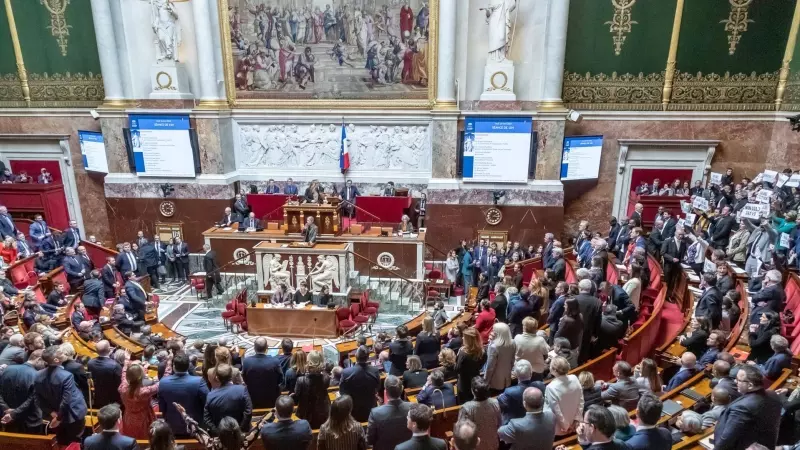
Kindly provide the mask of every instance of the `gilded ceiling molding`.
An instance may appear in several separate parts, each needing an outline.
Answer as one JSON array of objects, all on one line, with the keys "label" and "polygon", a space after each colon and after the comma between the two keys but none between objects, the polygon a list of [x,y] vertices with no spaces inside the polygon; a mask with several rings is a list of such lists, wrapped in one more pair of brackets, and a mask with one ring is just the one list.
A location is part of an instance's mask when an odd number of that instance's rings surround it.
[{"label": "gilded ceiling molding", "polygon": [[719,22],[725,24],[724,30],[728,33],[729,55],[734,55],[738,44],[743,34],[747,31],[749,23],[754,23],[754,21],[748,18],[748,9],[754,0],[729,0],[731,8],[728,18]]},{"label": "gilded ceiling molding", "polygon": [[723,75],[712,73],[705,75],[701,73],[693,74],[678,71],[675,81],[674,90],[671,99],[670,110],[720,110],[737,111],[770,110],[774,109],[774,101],[778,80],[778,72],[759,74],[753,72],[749,75],[744,73],[732,74],[727,72]]},{"label": "gilded ceiling molding", "polygon": [[795,0],[795,8],[789,34],[779,75],[779,79],[775,99],[775,109],[780,110],[784,100],[783,98],[787,88],[787,84],[790,73],[790,65],[795,49],[798,31],[800,27],[800,0]]},{"label": "gilded ceiling molding", "polygon": [[638,75],[628,74],[619,75],[615,72],[610,75],[602,74],[583,74],[564,72],[563,100],[567,108],[580,109],[623,110],[658,110],[660,106],[661,93],[664,81],[663,73],[644,74],[640,72]]},{"label": "gilded ceiling molding", "polygon": [[50,26],[46,27],[51,30],[51,35],[55,37],[61,51],[62,56],[67,57],[69,29],[73,27],[67,24],[64,14],[71,0],[40,0],[50,14]]},{"label": "gilded ceiling molding", "polygon": [[674,16],[667,62],[666,66],[662,96],[662,109],[666,111],[670,101],[672,93],[676,68],[676,63],[682,17],[684,5],[684,0],[677,0],[676,7],[676,11]]},{"label": "gilded ceiling molding", "polygon": [[[46,74],[30,74],[30,106],[35,107],[93,107],[101,104],[105,96],[102,78],[101,74],[63,73]],[[0,77],[0,107],[19,107],[26,106],[23,99],[18,77],[13,74],[8,74]]]},{"label": "gilded ceiling molding", "polygon": [[800,72],[792,72],[789,76],[786,82],[785,91],[782,97],[781,109],[787,111],[800,111]]},{"label": "gilded ceiling molding", "polygon": [[611,20],[604,23],[611,26],[609,31],[613,34],[614,52],[618,57],[621,53],[623,45],[627,37],[627,33],[631,33],[633,24],[638,24],[638,22],[632,20],[632,7],[636,2],[636,0],[610,0],[614,9],[614,13]]}]

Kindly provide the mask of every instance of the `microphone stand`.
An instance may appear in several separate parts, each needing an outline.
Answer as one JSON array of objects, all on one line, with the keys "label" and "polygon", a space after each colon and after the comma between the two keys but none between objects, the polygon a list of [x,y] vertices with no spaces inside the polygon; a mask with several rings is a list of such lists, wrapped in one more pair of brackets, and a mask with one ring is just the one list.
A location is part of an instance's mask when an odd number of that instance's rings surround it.
[{"label": "microphone stand", "polygon": [[312,332],[312,351],[315,345],[316,328],[317,322],[317,318],[312,319],[314,320]]},{"label": "microphone stand", "polygon": [[[342,199],[339,208],[342,208],[346,204],[350,205],[357,210],[362,212],[377,220],[375,221],[379,223],[381,222],[381,218],[364,209],[358,206],[353,202],[348,200]],[[352,221],[349,222],[348,230],[351,234]]]}]

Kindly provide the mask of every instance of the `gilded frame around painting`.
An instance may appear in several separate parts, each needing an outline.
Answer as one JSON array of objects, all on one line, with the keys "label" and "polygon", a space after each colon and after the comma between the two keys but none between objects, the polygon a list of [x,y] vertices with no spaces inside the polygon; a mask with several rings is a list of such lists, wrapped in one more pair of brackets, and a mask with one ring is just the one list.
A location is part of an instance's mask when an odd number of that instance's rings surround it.
[{"label": "gilded frame around painting", "polygon": [[438,59],[438,38],[439,0],[429,0],[428,4],[430,17],[428,52],[428,72],[427,99],[382,99],[378,100],[364,99],[253,99],[237,98],[234,69],[233,52],[230,43],[230,24],[227,19],[229,0],[218,0],[218,9],[222,48],[222,55],[227,101],[230,108],[327,109],[378,109],[382,108],[401,109],[432,109],[435,105],[437,85]]}]

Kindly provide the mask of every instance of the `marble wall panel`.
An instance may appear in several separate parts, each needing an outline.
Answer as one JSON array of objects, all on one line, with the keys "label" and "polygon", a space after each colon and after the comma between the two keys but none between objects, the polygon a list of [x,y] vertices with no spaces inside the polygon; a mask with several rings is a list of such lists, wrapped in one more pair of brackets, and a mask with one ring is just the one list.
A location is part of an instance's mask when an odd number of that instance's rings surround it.
[{"label": "marble wall panel", "polygon": [[[441,189],[429,189],[428,194],[428,203],[455,205],[493,205],[493,191],[485,189]],[[544,191],[529,189],[505,189],[506,194],[498,203],[499,207],[508,206],[562,206],[564,199],[564,193],[560,191]]]},{"label": "marble wall panel", "polygon": [[123,117],[104,117],[100,119],[100,124],[102,129],[106,150],[109,172],[114,173],[131,173],[123,131],[123,128],[128,127],[128,119]]},{"label": "marble wall panel", "polygon": [[565,120],[534,120],[534,126],[538,140],[535,178],[539,180],[557,180],[560,176],[560,168],[562,153],[565,124]]},{"label": "marble wall panel", "polygon": [[[169,199],[185,199],[228,200],[234,197],[233,185],[217,184],[177,183],[170,183],[174,188],[174,192],[170,194]],[[150,183],[141,182],[137,183],[109,183],[105,184],[105,198],[152,199],[164,199],[162,190],[160,189],[161,183]]]},{"label": "marble wall panel", "polygon": [[[220,122],[219,118],[194,118],[194,124],[198,137],[199,150],[202,172],[205,174],[225,174],[224,159],[222,154]],[[226,150],[232,152],[232,147]]]},{"label": "marble wall panel", "polygon": [[456,118],[451,119],[437,119],[432,122],[432,176],[435,178],[456,178],[456,173],[458,152],[457,148],[458,144],[458,122]]}]

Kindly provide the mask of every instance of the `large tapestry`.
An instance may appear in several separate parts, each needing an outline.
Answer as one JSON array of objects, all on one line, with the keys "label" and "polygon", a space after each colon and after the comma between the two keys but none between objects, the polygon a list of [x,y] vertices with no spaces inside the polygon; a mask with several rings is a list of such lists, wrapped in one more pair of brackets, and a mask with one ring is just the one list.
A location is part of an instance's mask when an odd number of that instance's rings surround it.
[{"label": "large tapestry", "polygon": [[227,85],[234,90],[236,103],[251,103],[258,100],[284,101],[296,107],[296,101],[309,100],[311,106],[318,100],[343,100],[372,101],[377,100],[426,101],[432,97],[431,78],[435,77],[433,44],[430,39],[434,32],[433,2],[422,0],[222,0],[228,15],[225,48]]}]

